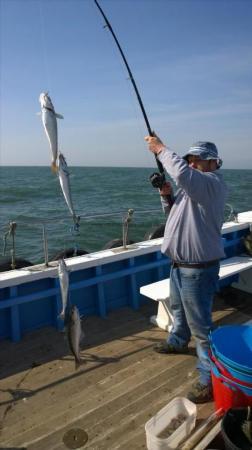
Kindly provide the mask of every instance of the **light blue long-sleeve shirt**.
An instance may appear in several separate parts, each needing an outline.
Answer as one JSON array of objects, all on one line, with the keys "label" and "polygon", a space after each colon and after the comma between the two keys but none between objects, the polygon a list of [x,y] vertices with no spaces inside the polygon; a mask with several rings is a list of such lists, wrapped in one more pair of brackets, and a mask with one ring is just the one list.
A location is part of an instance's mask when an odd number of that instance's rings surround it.
[{"label": "light blue long-sleeve shirt", "polygon": [[[227,187],[222,176],[218,170],[211,172],[202,172],[189,166],[185,160],[166,147],[158,156],[168,174],[172,177],[178,188],[173,205],[167,219],[162,247],[162,252],[166,254],[173,260],[178,262],[197,263],[210,261],[219,259],[225,256],[221,235],[221,228],[223,223],[224,213],[224,209],[227,193]],[[163,199],[163,204],[166,209],[165,202]]]}]

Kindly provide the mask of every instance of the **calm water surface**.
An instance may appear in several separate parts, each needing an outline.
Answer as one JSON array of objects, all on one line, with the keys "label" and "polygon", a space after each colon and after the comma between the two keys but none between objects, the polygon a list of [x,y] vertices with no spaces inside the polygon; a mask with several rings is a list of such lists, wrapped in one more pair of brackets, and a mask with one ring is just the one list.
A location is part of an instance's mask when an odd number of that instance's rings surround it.
[{"label": "calm water surface", "polygon": [[[72,222],[60,188],[58,178],[52,174],[49,167],[1,167],[0,171],[1,181],[1,206],[0,231],[2,239],[8,228],[8,222],[13,221],[17,222],[16,239],[16,255],[35,263],[43,261],[43,255],[42,224],[45,223],[48,239],[49,258],[53,257],[58,251],[76,246],[89,252],[100,250],[109,240],[122,237],[122,220],[129,208],[134,208],[133,222],[130,226],[130,238],[135,242],[144,240],[145,235],[151,228],[164,222],[164,217],[160,205],[159,196],[156,190],[149,184],[149,176],[157,169],[143,168],[110,168],[72,167],[70,180],[74,206],[77,214],[81,216],[80,231],[79,236],[72,235]],[[252,209],[251,195],[252,191],[252,170],[221,170],[230,190],[228,202],[236,211],[240,212]],[[10,255],[11,244],[8,238],[5,254]],[[110,214],[114,214],[101,217],[94,217],[100,214]],[[228,206],[225,215],[229,214]],[[1,254],[4,249],[0,248]]]}]

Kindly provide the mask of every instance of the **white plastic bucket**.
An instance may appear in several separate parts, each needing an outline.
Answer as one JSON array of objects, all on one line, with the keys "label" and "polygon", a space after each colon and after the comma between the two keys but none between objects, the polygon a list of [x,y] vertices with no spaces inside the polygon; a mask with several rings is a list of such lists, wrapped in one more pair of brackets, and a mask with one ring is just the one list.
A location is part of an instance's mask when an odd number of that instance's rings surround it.
[{"label": "white plastic bucket", "polygon": [[[164,407],[145,424],[147,447],[148,450],[168,450],[177,449],[179,443],[189,435],[195,426],[197,410],[196,409],[196,405],[184,397],[176,397]],[[165,437],[167,431],[173,419],[177,419],[179,415],[183,415],[185,418],[183,422],[167,437]]]}]

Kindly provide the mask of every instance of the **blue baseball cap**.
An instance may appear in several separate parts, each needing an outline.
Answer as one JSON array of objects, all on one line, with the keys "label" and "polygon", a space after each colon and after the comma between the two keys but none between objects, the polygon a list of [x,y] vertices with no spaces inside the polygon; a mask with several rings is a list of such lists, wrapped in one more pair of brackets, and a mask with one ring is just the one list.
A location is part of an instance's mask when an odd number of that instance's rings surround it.
[{"label": "blue baseball cap", "polygon": [[218,166],[218,168],[220,168],[222,164],[222,160],[220,159],[218,155],[218,151],[216,146],[214,143],[202,141],[198,141],[189,148],[189,150],[183,157],[185,160],[190,155],[198,156],[200,159],[205,160],[217,160]]}]

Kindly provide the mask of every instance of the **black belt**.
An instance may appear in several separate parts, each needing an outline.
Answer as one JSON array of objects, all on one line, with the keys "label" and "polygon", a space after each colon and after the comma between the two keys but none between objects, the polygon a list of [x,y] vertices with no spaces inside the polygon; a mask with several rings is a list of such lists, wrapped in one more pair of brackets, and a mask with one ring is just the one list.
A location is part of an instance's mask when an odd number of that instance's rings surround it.
[{"label": "black belt", "polygon": [[199,269],[203,268],[207,268],[213,266],[219,262],[219,260],[213,260],[211,261],[199,263],[189,263],[177,262],[173,261],[172,263],[172,267],[193,268]]}]

